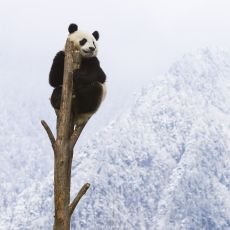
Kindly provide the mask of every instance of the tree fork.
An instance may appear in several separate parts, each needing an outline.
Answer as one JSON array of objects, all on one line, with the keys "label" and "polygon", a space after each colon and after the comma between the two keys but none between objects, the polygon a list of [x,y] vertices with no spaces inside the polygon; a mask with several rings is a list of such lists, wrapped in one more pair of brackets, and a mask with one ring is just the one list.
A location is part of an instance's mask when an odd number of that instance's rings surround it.
[{"label": "tree fork", "polygon": [[55,139],[53,134],[49,126],[45,121],[41,121],[42,124],[47,133],[53,148],[54,154],[54,194],[55,212],[53,230],[70,230],[70,225],[71,217],[78,203],[82,197],[87,191],[90,186],[87,182],[80,190],[75,199],[70,203],[71,170],[72,166],[73,150],[76,143],[79,137],[87,122],[87,120],[82,126],[74,128],[74,122],[73,117],[71,113],[72,93],[73,81],[73,71],[79,68],[81,59],[79,52],[74,51],[74,46],[72,42],[67,39],[65,50],[65,56],[64,71],[62,93],[60,110],[57,116],[57,138]]}]

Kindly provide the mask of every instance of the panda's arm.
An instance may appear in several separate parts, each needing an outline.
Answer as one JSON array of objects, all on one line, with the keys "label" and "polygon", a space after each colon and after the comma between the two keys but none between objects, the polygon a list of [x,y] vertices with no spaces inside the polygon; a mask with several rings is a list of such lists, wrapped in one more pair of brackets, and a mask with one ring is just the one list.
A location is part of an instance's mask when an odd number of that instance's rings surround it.
[{"label": "panda's arm", "polygon": [[51,86],[56,87],[57,87],[63,84],[64,65],[64,61],[65,55],[64,51],[59,51],[54,58],[49,75],[49,82]]},{"label": "panda's arm", "polygon": [[79,69],[74,71],[74,81],[76,84],[78,83],[82,84],[81,83],[85,84],[94,82],[98,81],[96,82],[104,83],[106,79],[106,76],[103,70],[102,70],[99,65],[97,68],[93,68],[87,71],[88,70],[83,69]]}]

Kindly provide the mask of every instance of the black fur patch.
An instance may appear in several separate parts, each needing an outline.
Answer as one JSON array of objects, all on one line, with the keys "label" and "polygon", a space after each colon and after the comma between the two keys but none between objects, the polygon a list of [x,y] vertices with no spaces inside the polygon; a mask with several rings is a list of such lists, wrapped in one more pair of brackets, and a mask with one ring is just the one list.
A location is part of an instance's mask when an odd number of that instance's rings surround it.
[{"label": "black fur patch", "polygon": [[62,85],[63,81],[64,67],[64,61],[65,55],[64,51],[59,51],[54,58],[49,75],[49,81],[50,85],[54,87],[58,87],[58,86]]},{"label": "black fur patch", "polygon": [[[98,108],[100,104],[102,96],[102,87],[98,82],[94,82],[94,83],[89,84],[83,88],[76,90],[73,91],[72,108],[72,112],[74,112],[74,114],[91,113],[95,112]],[[60,110],[62,88],[61,86],[54,89],[52,94],[51,97],[51,103],[54,109]]]},{"label": "black fur patch", "polygon": [[98,82],[94,82],[81,89],[74,92],[75,96],[72,102],[73,107],[73,111],[77,114],[88,113],[95,112],[98,108],[100,104],[102,96],[102,87]]},{"label": "black fur patch", "polygon": [[[106,76],[102,69],[101,70],[100,64],[97,58],[93,56],[93,58],[82,59],[81,68],[75,71],[74,70],[73,79],[73,88],[72,111],[74,116],[78,114],[87,113],[94,113],[98,108],[102,99],[103,87],[102,89],[101,83],[104,83],[106,79]],[[60,108],[62,88],[63,77],[64,65],[64,59],[65,55],[63,51],[60,51],[55,57],[51,68],[50,75],[50,83],[54,88],[51,98],[51,103],[54,108],[59,110]]]},{"label": "black fur patch", "polygon": [[51,103],[53,107],[53,108],[59,110],[60,108],[61,101],[62,87],[60,86],[54,89],[52,94],[51,97]]},{"label": "black fur patch", "polygon": [[82,47],[87,41],[87,39],[83,38],[85,39],[82,39],[79,43]]},{"label": "black fur patch", "polygon": [[99,32],[98,31],[94,31],[92,34],[97,41],[99,38]]},{"label": "black fur patch", "polygon": [[68,29],[69,33],[72,33],[78,30],[78,26],[75,24],[73,23],[69,25]]}]

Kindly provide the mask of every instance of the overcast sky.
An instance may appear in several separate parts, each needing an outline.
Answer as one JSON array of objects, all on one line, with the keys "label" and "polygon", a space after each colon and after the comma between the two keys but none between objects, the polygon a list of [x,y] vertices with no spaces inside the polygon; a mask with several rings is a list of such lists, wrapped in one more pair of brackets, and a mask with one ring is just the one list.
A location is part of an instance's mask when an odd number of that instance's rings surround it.
[{"label": "overcast sky", "polygon": [[99,57],[102,67],[107,74],[109,91],[107,99],[108,108],[117,107],[126,102],[126,97],[137,91],[151,79],[166,71],[174,61],[187,52],[193,52],[202,47],[215,46],[228,49],[230,45],[230,0],[97,0],[85,1],[61,0],[23,0],[17,1],[9,0],[0,2],[0,78],[5,75],[9,78],[22,82],[28,81],[37,84],[38,88],[47,91],[47,96],[52,91],[47,82],[49,69],[55,53],[64,47],[69,23],[74,22],[78,24],[79,28],[88,31],[98,30],[100,34],[99,47]]}]

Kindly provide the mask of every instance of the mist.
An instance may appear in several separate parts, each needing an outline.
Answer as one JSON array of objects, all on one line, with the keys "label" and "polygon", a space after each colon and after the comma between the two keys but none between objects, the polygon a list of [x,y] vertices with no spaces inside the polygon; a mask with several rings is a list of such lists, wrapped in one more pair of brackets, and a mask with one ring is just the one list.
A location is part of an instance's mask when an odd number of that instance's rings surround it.
[{"label": "mist", "polygon": [[230,33],[228,23],[230,19],[229,11],[230,7],[230,2],[226,0],[197,0],[193,1],[183,0],[177,0],[171,1],[167,0],[155,1],[148,0],[136,1],[125,1],[117,0],[107,1],[103,0],[99,1],[46,1],[30,0],[14,1],[1,2],[0,9],[0,31],[1,35],[0,60],[1,64],[0,77],[10,85],[12,81],[22,88],[27,87],[34,87],[49,97],[52,89],[48,84],[48,74],[54,55],[64,47],[68,32],[68,25],[73,22],[79,25],[79,29],[90,31],[98,30],[100,34],[99,45],[99,57],[102,67],[107,75],[108,95],[103,109],[108,111],[116,111],[130,103],[134,92],[137,92],[152,79],[165,72],[174,61],[178,59],[185,53],[192,52],[204,47],[214,46],[228,48],[230,44]]}]

